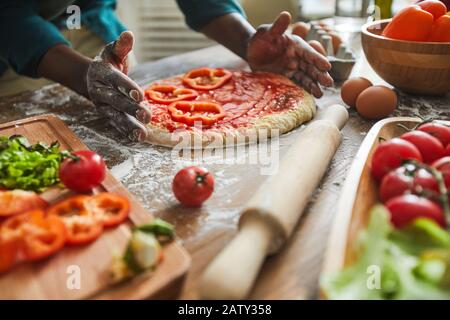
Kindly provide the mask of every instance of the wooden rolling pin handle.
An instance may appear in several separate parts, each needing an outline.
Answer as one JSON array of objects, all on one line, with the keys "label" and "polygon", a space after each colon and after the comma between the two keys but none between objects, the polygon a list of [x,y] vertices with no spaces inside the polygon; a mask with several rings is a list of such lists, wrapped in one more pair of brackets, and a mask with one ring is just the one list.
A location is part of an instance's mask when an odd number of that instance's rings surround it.
[{"label": "wooden rolling pin handle", "polygon": [[[348,119],[348,114],[344,106],[336,105],[328,108],[318,115],[314,121],[300,135],[297,141],[290,147],[281,164],[278,174],[269,178],[250,200],[241,216],[237,236],[215,258],[205,271],[200,286],[200,293],[203,298],[210,299],[244,299],[250,291],[266,256],[278,250],[290,234],[297,220],[307,203],[309,197],[319,182],[339,144],[340,138],[339,130],[343,127]],[[309,156],[302,166],[298,165],[299,155],[316,147],[315,152],[310,152]],[[301,196],[294,192],[284,193],[287,181],[291,188],[301,187],[303,192]],[[302,172],[306,172],[307,181],[302,181]],[[275,200],[271,197],[274,192],[279,196]],[[298,172],[289,171],[294,167]],[[311,172],[315,167],[317,171]]]},{"label": "wooden rolling pin handle", "polygon": [[314,120],[314,121],[318,121],[323,120],[332,122],[340,131],[343,128],[348,120],[348,112],[346,108],[341,105],[335,104],[337,105],[332,105],[326,108],[323,112],[319,112]]},{"label": "wooden rolling pin handle", "polygon": [[[215,257],[213,262],[209,265],[203,276],[200,288],[200,295],[205,298],[218,300],[227,299],[241,299],[247,295],[251,288],[262,264],[265,258],[272,239],[272,230],[260,216],[254,215],[247,219],[245,225],[242,225],[238,233],[220,254]],[[224,281],[224,277],[231,281]],[[238,284],[235,280],[239,281]]]}]

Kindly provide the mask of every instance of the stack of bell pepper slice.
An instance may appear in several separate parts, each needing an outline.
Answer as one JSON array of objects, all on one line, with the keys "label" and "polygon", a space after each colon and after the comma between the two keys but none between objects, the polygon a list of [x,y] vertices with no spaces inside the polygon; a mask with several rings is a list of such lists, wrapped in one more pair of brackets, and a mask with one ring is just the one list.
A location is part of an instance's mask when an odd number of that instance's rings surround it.
[{"label": "stack of bell pepper slice", "polygon": [[17,264],[24,261],[35,261],[47,258],[58,252],[66,245],[85,245],[97,239],[102,233],[105,228],[115,227],[126,220],[130,211],[129,200],[121,196],[105,192],[93,196],[79,195],[68,198],[46,209],[36,209],[8,217],[0,226],[0,273],[9,270]]}]

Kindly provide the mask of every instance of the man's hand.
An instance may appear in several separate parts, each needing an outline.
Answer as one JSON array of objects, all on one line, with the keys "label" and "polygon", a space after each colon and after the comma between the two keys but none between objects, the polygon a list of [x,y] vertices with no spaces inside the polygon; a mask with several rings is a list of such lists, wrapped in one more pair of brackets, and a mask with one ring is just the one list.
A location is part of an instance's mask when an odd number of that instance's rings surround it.
[{"label": "man's hand", "polygon": [[263,25],[258,28],[256,33],[250,39],[247,50],[247,59],[250,66],[254,71],[265,71],[279,73],[291,78],[295,78],[303,87],[311,92],[317,99],[323,95],[319,85],[330,86],[333,84],[333,80],[327,72],[331,69],[331,65],[325,57],[314,50],[311,46],[298,36],[287,34],[286,31],[289,26],[292,18],[288,12],[282,12],[272,25]]},{"label": "man's hand", "polygon": [[122,33],[117,41],[108,44],[90,64],[87,75],[87,87],[90,99],[97,106],[98,110],[108,116],[119,131],[125,134],[133,141],[141,141],[145,139],[147,135],[147,131],[143,125],[149,122],[151,116],[150,111],[143,106],[144,94],[141,88],[127,76],[128,70],[128,61],[127,57],[133,46],[134,39],[132,33],[127,31]]}]

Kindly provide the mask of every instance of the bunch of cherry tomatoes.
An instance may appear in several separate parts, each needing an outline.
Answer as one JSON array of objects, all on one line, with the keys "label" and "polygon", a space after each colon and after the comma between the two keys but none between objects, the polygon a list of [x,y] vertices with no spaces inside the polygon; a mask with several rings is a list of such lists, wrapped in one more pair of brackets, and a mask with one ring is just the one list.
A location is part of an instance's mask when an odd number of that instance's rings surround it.
[{"label": "bunch of cherry tomatoes", "polygon": [[382,142],[374,151],[371,164],[371,172],[380,183],[379,197],[391,214],[391,221],[395,227],[400,228],[408,224],[417,218],[428,218],[433,220],[443,228],[449,225],[450,211],[450,127],[437,123],[430,122],[419,125],[416,129],[408,132],[397,138]]}]

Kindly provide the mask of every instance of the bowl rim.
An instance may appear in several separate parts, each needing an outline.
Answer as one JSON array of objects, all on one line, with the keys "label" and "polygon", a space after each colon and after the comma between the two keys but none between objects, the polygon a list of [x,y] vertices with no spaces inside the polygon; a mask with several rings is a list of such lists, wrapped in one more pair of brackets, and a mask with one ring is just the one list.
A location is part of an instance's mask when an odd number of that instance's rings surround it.
[{"label": "bowl rim", "polygon": [[420,41],[413,41],[394,39],[389,38],[379,35],[377,35],[369,31],[368,28],[374,26],[378,24],[388,23],[392,21],[392,18],[388,19],[385,19],[373,21],[367,23],[362,26],[362,33],[367,36],[391,42],[403,43],[408,44],[414,43],[415,44],[419,44],[431,46],[436,45],[443,45],[450,46],[450,42],[442,42]]}]

